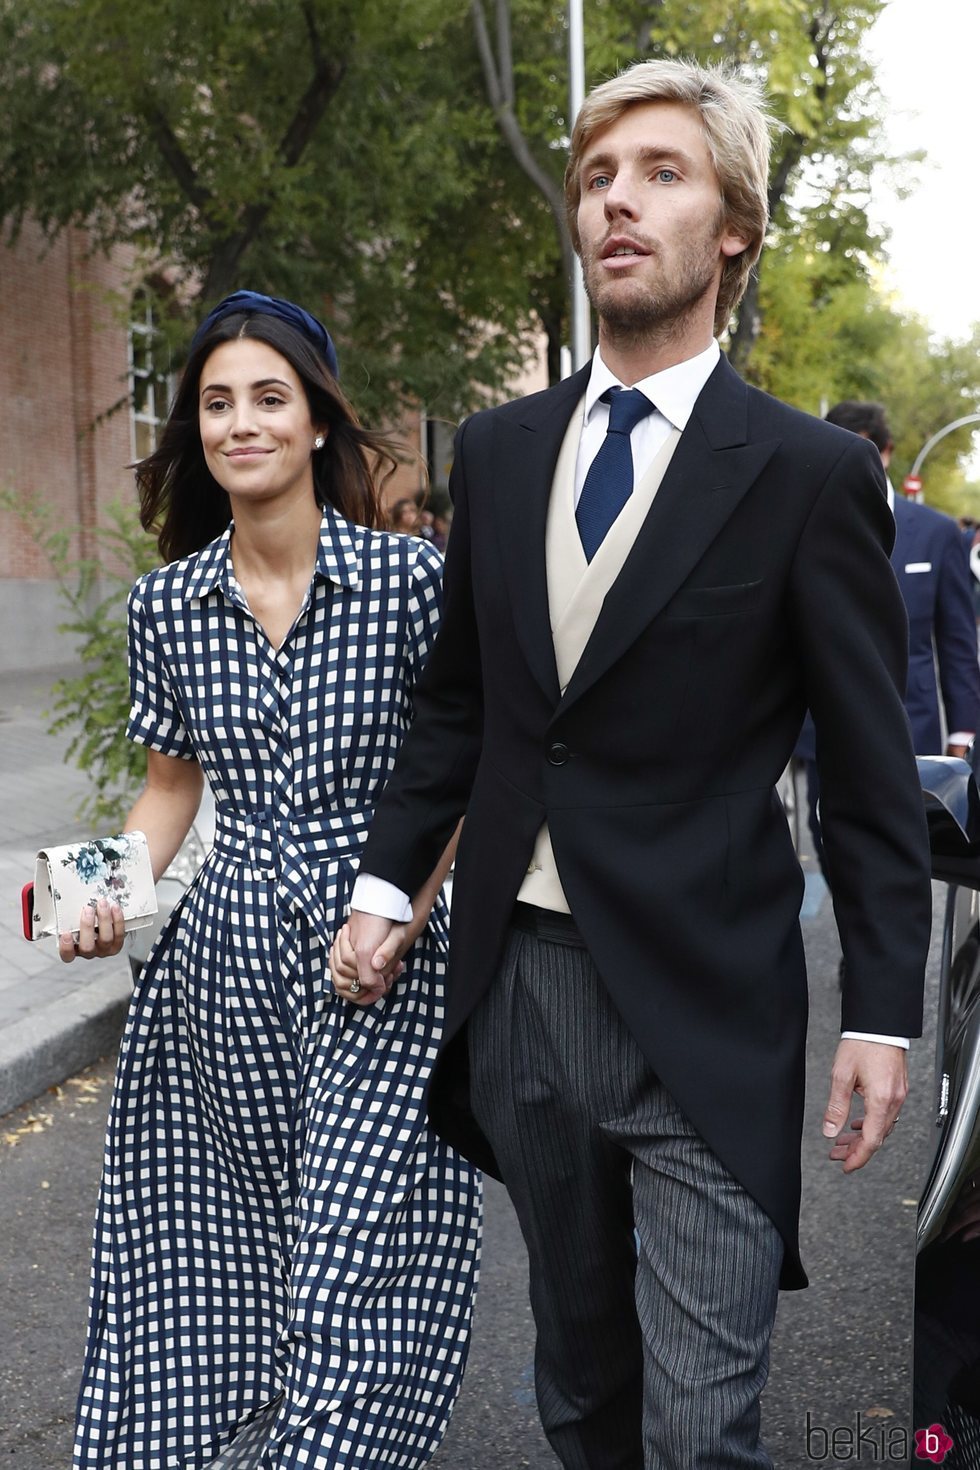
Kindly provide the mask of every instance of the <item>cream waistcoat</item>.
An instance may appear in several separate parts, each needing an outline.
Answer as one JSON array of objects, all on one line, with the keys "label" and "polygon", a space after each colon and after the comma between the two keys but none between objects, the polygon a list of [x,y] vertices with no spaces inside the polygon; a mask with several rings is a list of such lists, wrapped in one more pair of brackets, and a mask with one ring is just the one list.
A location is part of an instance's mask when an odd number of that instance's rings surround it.
[{"label": "cream waistcoat", "polygon": [[[592,632],[605,597],[620,572],[661,483],[681,434],[674,428],[648,470],[644,474],[589,564],[586,559],[575,518],[574,499],[575,471],[584,413],[584,398],[573,413],[559,454],[551,491],[546,529],[546,563],[550,618],[560,687],[563,695]],[[520,901],[557,912],[570,913],[558,873],[546,823],[537,836],[532,859],[518,895]]]}]

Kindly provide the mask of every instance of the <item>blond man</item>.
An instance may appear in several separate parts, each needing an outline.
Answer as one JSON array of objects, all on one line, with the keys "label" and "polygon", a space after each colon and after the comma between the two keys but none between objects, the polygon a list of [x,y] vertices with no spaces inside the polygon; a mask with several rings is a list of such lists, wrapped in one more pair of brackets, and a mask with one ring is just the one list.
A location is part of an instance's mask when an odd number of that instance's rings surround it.
[{"label": "blond man", "polygon": [[[761,248],[767,221],[768,116],[749,83],[686,63],[646,62],[594,90],[576,122],[566,180],[569,217],[600,327],[593,363],[554,389],[471,417],[458,432],[444,618],[410,734],[367,843],[350,921],[334,948],[335,984],[356,1004],[374,1004],[395,979],[409,902],[465,811],[456,869],[446,1030],[429,1103],[432,1124],[509,1187],[527,1240],[537,1334],[536,1385],[544,1429],[565,1470],[719,1470],[772,1465],[760,1441],[759,1407],[778,1288],[805,1285],[798,1244],[806,989],[799,921],[802,877],[774,790],[808,704],[818,724],[826,841],[839,882],[834,894],[847,962],[841,1036],[823,1128],[845,1172],[862,1168],[892,1128],[906,1091],[906,1038],[918,1033],[930,913],[926,834],[903,706],[905,617],[887,558],[893,531],[874,447],[749,389],[727,364],[717,344]],[[855,1088],[863,1094],[864,1129],[843,1133]]]}]

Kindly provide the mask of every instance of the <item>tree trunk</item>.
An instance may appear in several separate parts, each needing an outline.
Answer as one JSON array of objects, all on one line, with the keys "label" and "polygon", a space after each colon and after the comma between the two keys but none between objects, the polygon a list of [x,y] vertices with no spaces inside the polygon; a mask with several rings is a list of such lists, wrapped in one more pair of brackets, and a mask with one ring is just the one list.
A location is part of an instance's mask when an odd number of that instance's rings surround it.
[{"label": "tree trunk", "polygon": [[494,56],[482,0],[470,0],[478,53],[483,71],[488,99],[501,133],[518,165],[546,201],[555,225],[567,286],[570,292],[574,276],[574,253],[565,213],[564,194],[561,186],[534,157],[519,124],[514,107],[514,76],[510,37],[510,0],[496,0],[497,36],[499,56]]},{"label": "tree trunk", "polygon": [[761,328],[761,313],[759,303],[759,276],[761,265],[761,258],[751,273],[746,291],[739,308],[737,325],[731,336],[728,351],[729,362],[742,376],[748,378],[750,359]]},{"label": "tree trunk", "polygon": [[[307,0],[301,6],[306,24],[313,68],[312,76],[277,147],[280,169],[289,170],[297,166],[346,74],[346,58],[326,56],[318,29],[315,7]],[[264,224],[272,207],[272,199],[252,203],[244,209],[234,229],[216,241],[198,296],[205,303],[227,296],[239,283],[241,262]],[[201,187],[167,119],[157,108],[149,116],[161,153],[186,197],[207,216],[213,204],[210,194]]]},{"label": "tree trunk", "polygon": [[546,337],[546,360],[549,386],[554,386],[561,379],[561,351],[564,340],[564,315],[559,309],[553,309],[549,311],[537,311]]},{"label": "tree trunk", "polygon": [[[731,337],[728,353],[729,361],[742,376],[749,378],[749,365],[762,323],[759,280],[763,262],[761,257],[752,273],[740,307],[736,328]],[[775,217],[783,202],[790,182],[804,155],[806,140],[799,132],[787,132],[781,155],[774,159],[774,168],[768,191],[768,209],[770,221]],[[809,30],[819,80],[814,88],[814,96],[823,110],[827,105],[830,33],[837,19],[826,3],[811,18]]]}]

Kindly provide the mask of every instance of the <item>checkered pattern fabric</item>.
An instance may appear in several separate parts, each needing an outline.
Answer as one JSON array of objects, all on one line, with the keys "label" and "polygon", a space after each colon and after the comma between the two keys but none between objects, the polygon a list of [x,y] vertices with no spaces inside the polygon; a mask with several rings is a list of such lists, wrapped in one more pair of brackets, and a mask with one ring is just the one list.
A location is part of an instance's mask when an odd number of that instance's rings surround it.
[{"label": "checkered pattern fabric", "polygon": [[200,760],[217,800],[215,850],[169,920],[134,995],[118,1066],[96,1224],[91,1320],[78,1411],[75,1470],[251,1470],[422,1466],[440,1443],[462,1377],[478,1263],[480,1204],[479,1177],[425,1124],[424,1095],[441,1028],[447,935],[443,906],[407,958],[407,970],[384,1001],[361,1010],[335,997],[328,976],[329,943],[346,913],[362,839],[412,713],[412,688],[439,621],[441,561],[423,541],[356,528],[327,508],[313,582],[294,626],[277,651],[252,618],[231,566],[230,531],[200,553],[147,575],[131,593],[131,737],[157,751]]}]

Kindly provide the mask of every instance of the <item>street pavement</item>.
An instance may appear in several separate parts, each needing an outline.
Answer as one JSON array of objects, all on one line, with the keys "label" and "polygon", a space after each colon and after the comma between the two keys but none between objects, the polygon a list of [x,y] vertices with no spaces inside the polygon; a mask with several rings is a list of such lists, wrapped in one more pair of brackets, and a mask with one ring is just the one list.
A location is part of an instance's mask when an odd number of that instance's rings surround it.
[{"label": "street pavement", "polygon": [[[763,1416],[764,1435],[777,1470],[803,1470],[815,1462],[844,1468],[858,1458],[807,1457],[806,1415],[814,1428],[853,1425],[859,1413],[866,1429],[907,1423],[915,1199],[930,1144],[926,1087],[926,1046],[913,1053],[918,1092],[905,1107],[901,1130],[864,1174],[845,1180],[828,1162],[818,1127],[834,1030],[836,955],[827,905],[806,926],[811,963],[827,966],[813,972],[814,1016],[810,1115],[804,1145],[804,1253],[813,1281],[809,1291],[781,1297]],[[111,1056],[0,1120],[0,1459],[14,1470],[68,1470],[72,1413],[84,1338],[89,1241],[112,1073]],[[484,1257],[469,1365],[456,1412],[444,1444],[431,1463],[439,1470],[556,1470],[557,1464],[538,1426],[533,1399],[533,1330],[527,1300],[527,1264],[516,1221],[503,1188],[487,1181]],[[866,1440],[862,1461],[891,1459]]]},{"label": "street pavement", "polygon": [[[71,1420],[84,1332],[89,1243],[115,1043],[130,982],[123,960],[62,967],[51,946],[33,948],[19,937],[19,892],[38,846],[82,835],[74,810],[86,782],[64,760],[64,743],[44,733],[49,680],[34,676],[0,680],[0,753],[7,801],[0,866],[9,900],[0,913],[0,1099],[0,1245],[0,1463],[29,1470],[65,1470],[70,1458]],[[805,1431],[854,1426],[881,1431],[881,1449],[865,1438],[860,1458],[885,1461],[888,1428],[908,1425],[915,1207],[935,1141],[932,1121],[935,990],[943,895],[938,886],[925,1039],[913,1046],[910,1065],[914,1088],[897,1132],[867,1170],[846,1179],[828,1160],[819,1128],[838,1028],[837,942],[831,907],[811,861],[804,860],[808,890],[802,914],[811,988],[808,1101],[804,1149],[803,1246],[812,1288],[781,1297],[763,1418],[765,1440],[778,1470],[803,1470],[812,1463],[844,1467],[859,1458],[819,1455],[825,1442]],[[491,1184],[488,1188],[484,1265],[470,1362],[458,1408],[445,1443],[432,1463],[439,1470],[553,1470],[557,1464],[537,1425],[533,1403],[532,1330],[526,1295],[526,1258],[505,1191]],[[74,1075],[102,1052],[107,1058],[81,1075]]]}]

